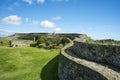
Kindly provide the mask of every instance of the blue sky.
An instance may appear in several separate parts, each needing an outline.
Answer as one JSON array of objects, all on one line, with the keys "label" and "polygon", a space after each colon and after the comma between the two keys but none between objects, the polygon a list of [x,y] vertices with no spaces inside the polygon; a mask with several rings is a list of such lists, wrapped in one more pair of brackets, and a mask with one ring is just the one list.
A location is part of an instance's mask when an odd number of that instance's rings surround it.
[{"label": "blue sky", "polygon": [[53,33],[51,32],[62,33],[75,33],[86,34],[89,36],[90,36],[95,39],[105,39],[109,38],[113,39],[120,40],[120,0],[1,0],[0,5],[0,34],[8,34],[6,35],[13,33],[20,33],[25,32],[23,33],[40,32],[46,32]]}]

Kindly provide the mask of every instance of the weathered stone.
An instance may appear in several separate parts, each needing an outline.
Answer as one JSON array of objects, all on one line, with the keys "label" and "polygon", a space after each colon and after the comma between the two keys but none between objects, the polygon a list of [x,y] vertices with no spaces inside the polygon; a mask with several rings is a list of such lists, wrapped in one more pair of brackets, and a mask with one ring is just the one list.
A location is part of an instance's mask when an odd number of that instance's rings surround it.
[{"label": "weathered stone", "polygon": [[74,45],[72,46],[72,50],[77,56],[85,58],[89,60],[100,62],[102,62],[110,64],[117,66],[119,66],[120,68],[120,46],[114,45],[106,45],[100,44],[88,43],[82,42],[74,41]]},{"label": "weathered stone", "polygon": [[[117,70],[113,70],[113,69],[106,66],[104,66],[95,62],[90,61],[83,59],[82,59],[79,57],[74,53],[76,51],[72,52],[71,49],[68,48],[72,46],[69,44],[65,46],[61,51],[60,57],[59,61],[58,74],[60,80],[120,80],[120,75],[119,71],[120,73],[119,68],[117,72]],[[91,55],[90,57],[92,58],[93,56],[93,60],[97,58],[92,55],[90,54],[92,53],[87,53],[90,51],[86,49],[87,51],[86,50],[84,55],[87,54],[87,56]],[[78,44],[79,46],[76,46],[77,44],[75,44],[73,49],[78,50],[78,48],[80,48],[80,45]],[[80,51],[84,51],[82,48]],[[86,48],[88,47],[83,47]],[[86,55],[85,57],[87,58]],[[82,45],[84,45],[83,43]]]}]

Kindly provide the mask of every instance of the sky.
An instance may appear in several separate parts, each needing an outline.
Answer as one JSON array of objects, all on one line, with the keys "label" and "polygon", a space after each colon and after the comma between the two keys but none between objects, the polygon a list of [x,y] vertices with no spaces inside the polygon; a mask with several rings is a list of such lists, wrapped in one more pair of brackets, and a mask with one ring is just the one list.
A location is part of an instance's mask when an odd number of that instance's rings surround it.
[{"label": "sky", "polygon": [[7,35],[15,33],[38,33],[42,32],[43,33],[45,32],[50,33],[54,32],[59,33],[73,33],[86,34],[94,39],[111,39],[120,40],[120,0],[1,0],[0,3],[0,35]]}]

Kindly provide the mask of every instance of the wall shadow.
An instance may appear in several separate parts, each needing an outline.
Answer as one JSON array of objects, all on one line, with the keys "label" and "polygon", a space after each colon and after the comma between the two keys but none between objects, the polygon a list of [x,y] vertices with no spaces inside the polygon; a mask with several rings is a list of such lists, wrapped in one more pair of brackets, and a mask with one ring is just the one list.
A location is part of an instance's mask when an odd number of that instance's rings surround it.
[{"label": "wall shadow", "polygon": [[40,75],[41,80],[59,80],[58,77],[58,67],[59,55],[55,57],[43,67],[43,68]]}]

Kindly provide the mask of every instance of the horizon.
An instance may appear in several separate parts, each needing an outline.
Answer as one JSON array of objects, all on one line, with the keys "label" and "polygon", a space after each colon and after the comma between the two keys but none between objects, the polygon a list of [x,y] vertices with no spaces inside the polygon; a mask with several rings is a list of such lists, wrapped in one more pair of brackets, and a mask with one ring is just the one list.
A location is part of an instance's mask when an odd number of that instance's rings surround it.
[{"label": "horizon", "polygon": [[[13,35],[20,34],[54,34],[50,32],[36,32],[34,33],[15,33],[8,35],[2,35],[4,36],[0,35],[0,38],[8,37]],[[89,37],[93,39],[94,40],[107,40],[112,39],[110,40],[120,41],[120,40],[109,38],[96,39],[95,39],[92,37],[88,35],[86,36]],[[74,33],[54,33],[59,35],[60,34],[70,34],[71,35],[72,34],[85,35],[87,34]]]},{"label": "horizon", "polygon": [[120,40],[120,32],[119,34],[120,26],[120,1],[118,0],[4,0],[6,1],[1,1],[0,5],[0,35],[10,35],[16,33],[54,33],[52,32],[61,33],[68,33],[85,34],[88,36],[92,37],[94,39],[109,39]]}]

